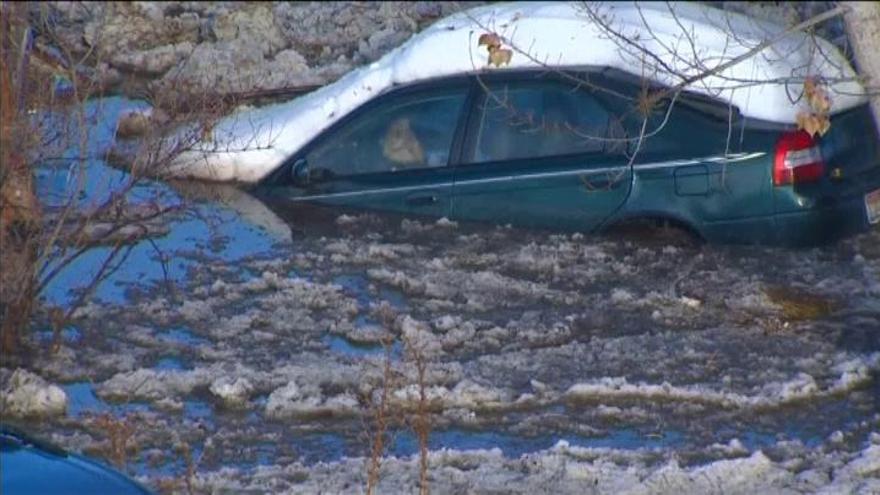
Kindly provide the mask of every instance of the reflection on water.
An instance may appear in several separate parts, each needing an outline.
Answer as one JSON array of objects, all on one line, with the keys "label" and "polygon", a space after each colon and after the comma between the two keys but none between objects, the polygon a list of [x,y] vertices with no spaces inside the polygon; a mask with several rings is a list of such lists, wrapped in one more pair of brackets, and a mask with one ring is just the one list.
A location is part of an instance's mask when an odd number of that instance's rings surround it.
[{"label": "reflection on water", "polygon": [[77,382],[61,386],[68,398],[68,415],[75,418],[85,415],[98,414],[110,412],[116,415],[123,415],[134,412],[150,410],[147,404],[135,402],[127,403],[109,403],[101,399],[95,395],[93,384],[86,382]]},{"label": "reflection on water", "polygon": [[187,328],[182,327],[180,328],[174,328],[164,332],[158,337],[162,340],[186,346],[189,346],[193,347],[208,342],[204,339],[196,336]]},{"label": "reflection on water", "polygon": [[180,359],[172,357],[161,357],[156,363],[154,367],[157,370],[162,370],[181,371],[186,369],[184,365]]},{"label": "reflection on water", "polygon": [[[572,446],[598,448],[641,449],[673,448],[683,444],[684,436],[677,431],[664,431],[660,433],[647,433],[625,428],[611,431],[602,436],[590,437],[570,434],[556,435],[545,435],[538,437],[526,437],[500,431],[471,430],[455,429],[431,431],[429,438],[430,449],[451,448],[463,450],[471,450],[499,448],[507,458],[517,458],[523,455],[551,448],[562,440]],[[409,456],[418,452],[418,440],[409,430],[396,435],[392,451],[396,456]]]},{"label": "reflection on water", "polygon": [[[331,352],[350,357],[379,356],[383,356],[386,352],[384,347],[380,344],[368,344],[354,343],[342,337],[331,335],[327,335],[322,340],[329,348]],[[391,347],[391,356],[392,360],[399,361],[402,354],[402,345],[396,340]]]}]

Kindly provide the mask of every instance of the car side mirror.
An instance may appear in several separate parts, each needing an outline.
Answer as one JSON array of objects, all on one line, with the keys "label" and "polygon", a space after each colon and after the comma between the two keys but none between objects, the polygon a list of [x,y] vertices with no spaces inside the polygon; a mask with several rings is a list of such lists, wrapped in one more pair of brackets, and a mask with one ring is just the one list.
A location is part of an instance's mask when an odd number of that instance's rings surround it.
[{"label": "car side mirror", "polygon": [[296,185],[304,186],[309,184],[311,178],[310,175],[310,171],[307,160],[305,158],[297,159],[292,166],[290,174],[292,182]]}]

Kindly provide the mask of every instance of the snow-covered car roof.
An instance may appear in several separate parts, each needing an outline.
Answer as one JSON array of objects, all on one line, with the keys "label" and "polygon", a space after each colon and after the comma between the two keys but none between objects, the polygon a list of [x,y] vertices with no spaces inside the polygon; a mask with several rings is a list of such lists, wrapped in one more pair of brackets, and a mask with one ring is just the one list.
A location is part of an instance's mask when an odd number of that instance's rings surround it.
[{"label": "snow-covered car roof", "polygon": [[[215,125],[212,139],[177,157],[169,169],[172,175],[224,181],[257,182],[326,128],[368,100],[394,86],[442,76],[483,71],[535,67],[607,66],[648,77],[662,84],[677,85],[685,78],[739,57],[767,40],[781,38],[755,55],[686,87],[687,90],[709,95],[736,106],[744,116],[784,124],[795,123],[797,113],[808,108],[800,96],[803,77],[812,76],[828,82],[835,113],[865,103],[864,91],[847,60],[826,40],[802,33],[785,34],[782,26],[697,3],[648,3],[616,2],[590,5],[593,13],[599,15],[614,30],[658,57],[652,60],[630,44],[614,38],[589,16],[583,4],[567,2],[523,2],[479,7],[442,19],[373,63],[355,70],[337,81],[311,93],[287,102],[235,113]],[[486,50],[476,45],[480,34],[495,31],[514,52],[508,66],[488,68]]]}]

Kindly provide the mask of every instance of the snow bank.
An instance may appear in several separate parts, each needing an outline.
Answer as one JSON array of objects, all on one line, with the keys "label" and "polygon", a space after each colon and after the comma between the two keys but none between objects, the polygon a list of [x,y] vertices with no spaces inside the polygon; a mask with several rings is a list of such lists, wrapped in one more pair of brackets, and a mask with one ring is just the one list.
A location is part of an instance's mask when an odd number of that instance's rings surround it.
[{"label": "snow bank", "polygon": [[[171,175],[223,181],[257,182],[320,132],[374,96],[398,84],[487,68],[485,50],[476,46],[479,35],[492,28],[516,48],[509,68],[534,67],[546,62],[563,65],[611,66],[635,74],[654,73],[653,67],[644,71],[641,52],[611,39],[574,3],[525,2],[481,7],[443,19],[372,64],[355,70],[336,82],[292,101],[234,114],[221,121],[213,130],[213,138],[180,155],[168,168]],[[690,76],[739,57],[764,41],[778,37],[784,27],[695,3],[673,4],[674,16],[665,3],[632,4],[623,2],[599,6],[599,11],[615,29],[655,54],[669,66],[656,72],[655,79],[668,85],[682,82],[676,72]],[[789,94],[798,94],[800,89],[779,82],[754,84],[750,80],[777,81],[813,75],[830,80],[854,78],[854,71],[833,45],[817,37],[814,44],[806,34],[792,33],[748,59],[690,86],[691,90],[728,100],[747,116],[782,123],[793,123],[805,102],[792,103]],[[848,109],[866,101],[859,83],[849,81],[832,84],[834,111]],[[695,52],[703,64],[693,64]],[[646,29],[642,18],[647,19],[650,29]]]},{"label": "snow bank", "polygon": [[[880,449],[872,445],[856,456],[834,454],[811,469],[800,471],[785,462],[775,461],[760,451],[736,459],[723,459],[696,466],[682,466],[675,459],[658,466],[648,465],[644,455],[570,446],[562,441],[552,448],[513,459],[505,458],[499,449],[454,450],[444,449],[429,452],[431,490],[438,493],[493,493],[628,494],[633,495],[699,493],[749,494],[756,493],[790,494],[803,493],[877,493],[880,481],[876,478]],[[364,484],[364,458],[347,458],[338,462],[320,463],[309,466],[296,462],[282,465],[262,466],[249,473],[226,468],[214,472],[197,473],[193,485],[206,492],[338,493],[355,491]],[[418,456],[384,458],[377,492],[400,493],[411,492],[418,481]]]},{"label": "snow bank", "polygon": [[660,399],[715,404],[724,407],[777,407],[796,401],[846,392],[871,381],[871,371],[880,367],[880,353],[875,353],[864,358],[857,358],[835,366],[834,370],[841,373],[838,379],[823,387],[811,375],[801,372],[787,381],[767,383],[751,395],[727,391],[718,391],[706,386],[696,385],[678,386],[665,382],[660,384],[640,383],[631,383],[624,377],[604,377],[596,381],[573,384],[565,393],[568,398],[576,399],[627,398],[639,398],[651,400]]},{"label": "snow bank", "polygon": [[19,417],[61,415],[65,414],[68,403],[67,395],[60,387],[48,383],[41,377],[26,370],[18,368],[12,375],[0,398],[0,409],[4,417],[8,416]]}]

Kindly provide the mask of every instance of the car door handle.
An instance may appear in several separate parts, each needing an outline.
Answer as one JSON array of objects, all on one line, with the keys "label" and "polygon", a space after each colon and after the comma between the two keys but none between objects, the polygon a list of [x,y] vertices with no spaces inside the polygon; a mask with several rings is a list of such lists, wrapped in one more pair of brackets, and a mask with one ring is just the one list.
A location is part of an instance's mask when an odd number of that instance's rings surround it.
[{"label": "car door handle", "polygon": [[405,200],[406,204],[412,206],[425,206],[437,203],[439,199],[437,193],[429,193],[425,194],[417,194],[409,196]]}]

